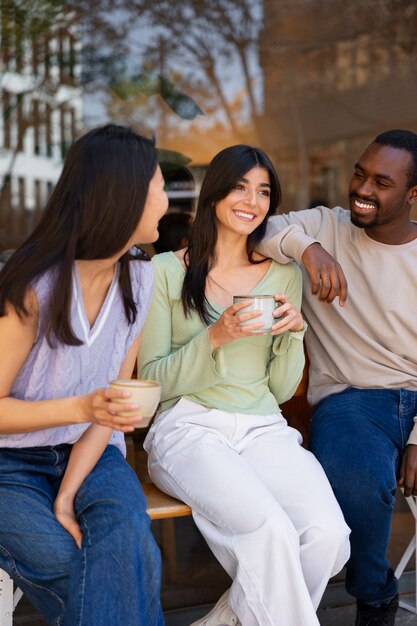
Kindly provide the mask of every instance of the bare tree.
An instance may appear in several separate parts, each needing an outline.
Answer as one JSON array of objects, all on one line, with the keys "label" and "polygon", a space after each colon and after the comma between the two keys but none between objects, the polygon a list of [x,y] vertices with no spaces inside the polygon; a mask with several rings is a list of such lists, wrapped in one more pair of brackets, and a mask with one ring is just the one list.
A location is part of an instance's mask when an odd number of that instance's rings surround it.
[{"label": "bare tree", "polygon": [[[168,73],[181,71],[184,84],[199,84],[206,89],[197,93],[204,97],[204,102],[200,102],[201,109],[210,111],[212,124],[221,123],[225,131],[238,138],[246,119],[253,128],[255,138],[260,142],[263,131],[262,122],[263,105],[261,76],[252,74],[251,68],[256,64],[257,49],[262,21],[262,2],[245,0],[212,0],[208,2],[197,0],[187,0],[173,4],[167,0],[128,0],[122,4],[129,12],[136,12],[145,28],[153,31],[148,43],[142,43],[141,52],[147,63],[155,71]],[[236,94],[244,91],[244,98],[239,97],[240,109],[236,105]]]}]

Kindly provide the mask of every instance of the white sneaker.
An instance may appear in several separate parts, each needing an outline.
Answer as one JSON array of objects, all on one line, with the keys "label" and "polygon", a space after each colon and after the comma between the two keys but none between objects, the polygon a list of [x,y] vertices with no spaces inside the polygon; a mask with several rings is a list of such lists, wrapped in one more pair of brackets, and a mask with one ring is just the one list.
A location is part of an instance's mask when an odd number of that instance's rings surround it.
[{"label": "white sneaker", "polygon": [[237,617],[231,609],[228,604],[229,590],[227,590],[220,598],[211,611],[203,618],[194,622],[194,623],[189,626],[242,626]]}]

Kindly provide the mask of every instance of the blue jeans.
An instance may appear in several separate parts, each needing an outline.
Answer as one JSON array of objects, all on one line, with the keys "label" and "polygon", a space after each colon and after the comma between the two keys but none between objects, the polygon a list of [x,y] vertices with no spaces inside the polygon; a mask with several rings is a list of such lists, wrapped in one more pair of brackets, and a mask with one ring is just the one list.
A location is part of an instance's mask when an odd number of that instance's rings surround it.
[{"label": "blue jeans", "polygon": [[341,393],[328,396],[314,408],[310,434],[310,448],[323,466],[351,531],[351,557],[347,564],[346,590],[364,603],[377,604],[390,600],[398,591],[398,582],[387,560],[386,553],[390,535],[398,472],[402,453],[413,425],[413,419],[417,414],[417,392],[399,389],[362,389],[350,388]]},{"label": "blue jeans", "polygon": [[150,531],[150,520],[146,513],[146,502],[136,476],[116,447],[109,445],[94,469],[85,480],[76,497],[75,508],[83,533],[82,550],[78,549],[73,539],[59,524],[53,514],[52,507],[65,470],[71,449],[69,445],[18,449],[0,448],[0,567],[6,571],[23,591],[48,624],[56,626],[161,626],[164,622],[160,605],[160,555]]}]

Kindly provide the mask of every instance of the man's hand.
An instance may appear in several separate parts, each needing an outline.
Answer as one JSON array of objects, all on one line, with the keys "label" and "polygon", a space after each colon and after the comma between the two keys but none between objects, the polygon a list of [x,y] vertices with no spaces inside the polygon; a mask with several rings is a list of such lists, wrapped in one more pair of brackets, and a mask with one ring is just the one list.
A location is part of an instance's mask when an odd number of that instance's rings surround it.
[{"label": "man's hand", "polygon": [[340,306],[344,306],[346,301],[348,289],[346,278],[340,265],[318,242],[316,242],[307,247],[302,256],[302,263],[308,272],[311,280],[311,292],[314,294],[319,294],[319,299],[326,303],[331,303],[338,296]]},{"label": "man's hand", "polygon": [[417,496],[417,445],[410,444],[406,446],[403,457],[398,482],[398,486],[404,488],[404,495],[407,497],[411,495]]}]

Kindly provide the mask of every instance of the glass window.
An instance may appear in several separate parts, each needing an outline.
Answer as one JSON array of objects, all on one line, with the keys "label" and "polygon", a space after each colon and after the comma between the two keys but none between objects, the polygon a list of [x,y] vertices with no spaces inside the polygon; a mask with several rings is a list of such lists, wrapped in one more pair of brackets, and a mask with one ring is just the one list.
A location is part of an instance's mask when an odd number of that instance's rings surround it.
[{"label": "glass window", "polygon": [[[265,148],[276,164],[285,193],[282,210],[305,208],[318,201],[332,205],[346,203],[346,188],[352,165],[364,146],[380,131],[398,126],[417,130],[415,65],[416,51],[417,8],[412,0],[385,1],[299,0],[186,0],[176,3],[165,0],[137,0],[114,3],[104,0],[73,5],[57,0],[23,3],[6,0],[0,8],[1,31],[0,168],[2,214],[2,245],[17,245],[20,233],[9,232],[5,205],[13,195],[5,189],[11,177],[33,178],[41,172],[44,185],[55,183],[69,144],[85,129],[110,120],[131,125],[146,134],[155,134],[162,153],[173,208],[188,207],[197,194],[204,168],[218,150],[233,143],[249,143]],[[179,168],[175,186],[171,176],[174,168]],[[189,189],[190,172],[194,176],[193,190]],[[27,210],[37,203],[30,201]]]}]

